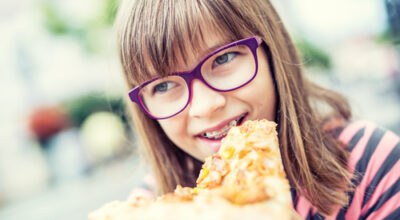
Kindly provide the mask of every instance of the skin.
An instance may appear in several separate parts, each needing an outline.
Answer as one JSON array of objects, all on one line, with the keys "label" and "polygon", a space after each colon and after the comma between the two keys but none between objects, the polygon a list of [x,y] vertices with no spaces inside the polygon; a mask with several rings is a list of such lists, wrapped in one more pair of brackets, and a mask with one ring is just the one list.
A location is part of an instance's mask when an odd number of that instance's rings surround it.
[{"label": "skin", "polygon": [[[177,115],[171,118],[158,121],[160,125],[170,140],[180,148],[194,157],[202,161],[208,156],[216,152],[221,141],[205,141],[204,138],[199,137],[200,134],[209,129],[222,124],[229,119],[234,118],[247,113],[245,120],[254,120],[265,119],[273,121],[275,119],[276,103],[276,96],[272,77],[264,49],[260,46],[257,50],[259,68],[256,77],[249,83],[245,86],[229,92],[218,92],[213,90],[199,80],[193,80],[192,85],[193,97],[186,109]],[[192,54],[186,58],[186,66],[182,60],[176,69],[177,72],[191,70],[210,52],[211,48],[222,46],[230,42],[224,41],[224,38],[216,35],[211,31],[204,30],[205,36],[208,36],[205,40],[203,49],[197,54]]]}]

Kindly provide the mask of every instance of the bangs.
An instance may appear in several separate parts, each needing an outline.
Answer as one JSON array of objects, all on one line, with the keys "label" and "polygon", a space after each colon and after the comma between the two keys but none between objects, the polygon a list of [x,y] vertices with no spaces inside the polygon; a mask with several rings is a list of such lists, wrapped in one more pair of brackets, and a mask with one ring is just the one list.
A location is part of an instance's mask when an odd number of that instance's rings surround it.
[{"label": "bangs", "polygon": [[156,76],[165,76],[173,72],[178,63],[183,61],[187,65],[187,57],[196,54],[204,49],[206,37],[203,30],[206,28],[226,40],[233,41],[247,37],[252,31],[249,30],[249,26],[231,4],[227,1],[215,1],[157,0],[140,0],[136,1],[129,1],[132,7],[122,4],[120,10],[124,10],[119,17],[120,21],[119,37],[120,42],[119,47],[122,65],[129,84],[132,88]]}]

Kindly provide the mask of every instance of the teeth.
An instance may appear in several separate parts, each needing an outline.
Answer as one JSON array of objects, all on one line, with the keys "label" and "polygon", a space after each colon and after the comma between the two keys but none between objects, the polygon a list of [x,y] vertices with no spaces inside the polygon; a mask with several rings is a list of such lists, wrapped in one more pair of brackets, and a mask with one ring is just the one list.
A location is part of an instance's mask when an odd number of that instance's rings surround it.
[{"label": "teeth", "polygon": [[237,125],[237,121],[236,120],[232,120],[229,124],[225,126],[221,129],[217,131],[207,132],[202,135],[203,136],[207,138],[213,139],[217,139],[222,137],[226,135],[230,128]]}]

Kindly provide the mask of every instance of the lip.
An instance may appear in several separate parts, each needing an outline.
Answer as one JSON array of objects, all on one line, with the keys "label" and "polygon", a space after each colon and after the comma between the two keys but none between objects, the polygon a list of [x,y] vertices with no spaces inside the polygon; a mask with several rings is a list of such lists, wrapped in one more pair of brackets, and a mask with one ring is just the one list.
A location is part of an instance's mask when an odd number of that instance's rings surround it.
[{"label": "lip", "polygon": [[230,122],[233,120],[238,119],[243,116],[243,120],[240,122],[243,123],[245,121],[248,115],[248,113],[243,113],[236,116],[230,118],[223,121],[217,125],[206,129],[198,133],[196,136],[201,137],[201,135],[207,132],[211,132],[216,131],[221,129],[225,126]]},{"label": "lip", "polygon": [[232,118],[225,120],[216,126],[210,128],[205,130],[201,133],[198,135],[196,135],[196,138],[204,144],[210,151],[210,152],[214,153],[218,152],[219,149],[221,145],[221,141],[226,135],[221,137],[218,139],[212,139],[206,138],[200,135],[203,134],[205,132],[218,130],[222,128],[226,125],[231,121],[235,119],[237,119],[243,116],[243,119],[242,119],[240,124],[237,125],[239,125],[243,124],[247,119],[248,115],[248,113],[244,113]]}]

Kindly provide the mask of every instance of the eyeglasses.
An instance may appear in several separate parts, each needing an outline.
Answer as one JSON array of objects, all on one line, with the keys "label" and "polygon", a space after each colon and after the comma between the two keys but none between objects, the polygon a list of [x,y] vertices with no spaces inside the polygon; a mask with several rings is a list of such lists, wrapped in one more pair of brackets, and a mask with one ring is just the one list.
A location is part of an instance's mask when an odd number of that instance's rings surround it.
[{"label": "eyeglasses", "polygon": [[257,49],[263,40],[258,36],[244,39],[231,43],[220,48],[205,57],[193,70],[185,72],[173,73],[165,77],[157,77],[150,80],[133,89],[129,92],[129,96],[132,101],[138,104],[145,113],[154,119],[164,119],[172,117],[184,110],[191,100],[192,94],[191,82],[195,79],[199,79],[210,88],[219,92],[228,92],[243,87],[255,78],[258,68]]}]

